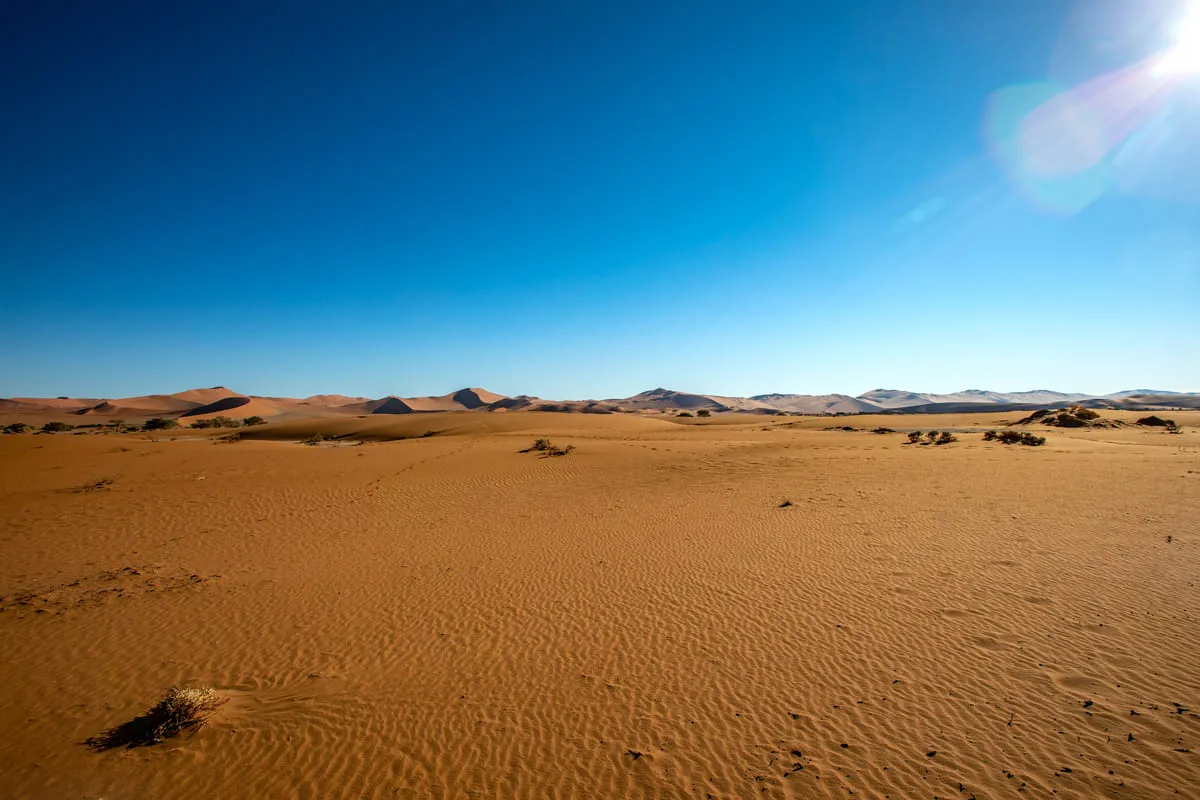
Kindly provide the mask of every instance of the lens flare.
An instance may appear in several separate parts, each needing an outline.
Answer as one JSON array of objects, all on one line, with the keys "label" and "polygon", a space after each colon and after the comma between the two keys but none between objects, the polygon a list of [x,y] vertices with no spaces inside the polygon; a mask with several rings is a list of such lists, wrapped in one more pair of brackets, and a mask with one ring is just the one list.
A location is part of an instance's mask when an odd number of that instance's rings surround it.
[{"label": "lens flare", "polygon": [[1173,27],[1173,45],[1162,54],[1157,70],[1160,74],[1177,75],[1196,74],[1200,73],[1200,2],[1193,2],[1185,14]]}]

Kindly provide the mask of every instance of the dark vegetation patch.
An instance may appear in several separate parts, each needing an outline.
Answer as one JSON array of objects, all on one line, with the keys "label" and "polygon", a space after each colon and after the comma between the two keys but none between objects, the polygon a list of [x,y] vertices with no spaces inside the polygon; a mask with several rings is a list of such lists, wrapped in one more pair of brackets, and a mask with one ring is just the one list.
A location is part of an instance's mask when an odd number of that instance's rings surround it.
[{"label": "dark vegetation patch", "polygon": [[184,732],[198,730],[225,700],[209,687],[190,688],[172,687],[158,703],[145,713],[87,740],[86,744],[95,750],[126,749],[153,745]]}]

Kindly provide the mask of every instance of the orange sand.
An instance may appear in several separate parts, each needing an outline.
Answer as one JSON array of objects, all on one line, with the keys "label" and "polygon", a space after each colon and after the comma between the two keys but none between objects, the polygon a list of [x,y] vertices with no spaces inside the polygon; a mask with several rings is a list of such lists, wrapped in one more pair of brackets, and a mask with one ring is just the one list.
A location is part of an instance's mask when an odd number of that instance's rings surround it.
[{"label": "orange sand", "polygon": [[[463,413],[270,422],[232,443],[216,440],[228,431],[0,437],[0,796],[23,798],[415,798],[506,797],[734,798],[1200,797],[1200,413],[1176,412],[1185,434],[1138,429],[1049,431],[1042,449],[985,444],[975,432],[946,447],[906,446],[904,435],[821,430],[826,426],[975,427],[1018,416],[672,419],[638,416]],[[93,752],[81,742],[144,711],[175,684],[213,686],[230,701],[196,734],[134,751]],[[517,452],[546,434],[578,449],[562,459]],[[304,446],[295,440],[315,430],[371,440],[360,446]],[[102,478],[114,483],[95,491],[71,491]]]}]

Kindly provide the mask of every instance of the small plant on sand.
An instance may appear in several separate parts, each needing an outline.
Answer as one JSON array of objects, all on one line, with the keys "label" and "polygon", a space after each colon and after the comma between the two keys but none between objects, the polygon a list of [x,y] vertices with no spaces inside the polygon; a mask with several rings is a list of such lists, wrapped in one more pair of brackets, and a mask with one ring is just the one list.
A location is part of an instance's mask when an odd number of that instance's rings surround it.
[{"label": "small plant on sand", "polygon": [[105,490],[114,484],[114,480],[110,478],[102,478],[82,484],[73,488],[72,491],[78,493],[82,493]]},{"label": "small plant on sand", "polygon": [[908,442],[911,444],[915,444],[919,443],[923,435],[921,431],[912,431],[907,434]]},{"label": "small plant on sand", "polygon": [[222,415],[218,415],[207,419],[199,420],[192,423],[190,427],[199,429],[212,428],[234,428],[241,427],[242,423],[240,421]]},{"label": "small plant on sand", "polygon": [[520,452],[538,452],[544,457],[564,456],[575,450],[574,445],[568,445],[565,447],[559,447],[555,445],[548,439],[537,439],[530,447]]},{"label": "small plant on sand", "polygon": [[143,715],[106,731],[102,734],[88,739],[85,743],[94,749],[101,750],[150,746],[189,730],[198,730],[226,700],[209,688],[188,688],[172,687],[165,697]]},{"label": "small plant on sand", "polygon": [[315,432],[306,436],[299,441],[303,444],[313,446],[318,445],[330,438],[321,432]]},{"label": "small plant on sand", "polygon": [[936,441],[939,435],[938,431],[934,430],[926,433],[926,437],[929,443],[932,443]]},{"label": "small plant on sand", "polygon": [[937,445],[942,445],[952,443],[957,441],[957,437],[948,431],[943,431],[935,443]]},{"label": "small plant on sand", "polygon": [[148,431],[165,430],[177,428],[179,423],[176,420],[167,418],[152,418],[145,421],[143,428],[144,430]]},{"label": "small plant on sand", "polygon": [[994,441],[997,437],[996,431],[992,430],[988,430],[983,433],[983,437],[982,437],[984,441]]},{"label": "small plant on sand", "polygon": [[44,424],[41,429],[42,432],[49,433],[67,432],[73,430],[75,426],[59,421],[52,421]]},{"label": "small plant on sand", "polygon": [[711,412],[707,409],[702,409],[697,412],[697,417],[702,417],[706,418],[711,416]]},{"label": "small plant on sand", "polygon": [[1039,436],[1025,432],[1018,432],[1010,430],[999,432],[995,438],[1002,443],[1008,445],[1015,444],[1019,444],[1027,446],[1040,446],[1044,444],[1046,440],[1044,436]]},{"label": "small plant on sand", "polygon": [[691,413],[686,411],[682,411],[677,414],[677,417],[681,417],[692,418],[694,415]]},{"label": "small plant on sand", "polygon": [[266,424],[266,420],[262,417],[258,415],[254,415],[241,420],[241,425],[248,427]]},{"label": "small plant on sand", "polygon": [[28,432],[34,430],[33,426],[21,422],[17,422],[5,426],[3,429],[3,434],[23,434]]}]

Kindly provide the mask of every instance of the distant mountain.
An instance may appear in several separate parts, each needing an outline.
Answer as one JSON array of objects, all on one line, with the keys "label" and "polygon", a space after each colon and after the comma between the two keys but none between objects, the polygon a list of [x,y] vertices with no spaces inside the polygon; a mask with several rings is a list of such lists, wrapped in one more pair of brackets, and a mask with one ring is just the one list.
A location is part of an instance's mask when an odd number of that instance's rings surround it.
[{"label": "distant mountain", "polygon": [[233,417],[256,416],[279,419],[318,415],[410,414],[455,411],[492,412],[547,411],[567,413],[670,413],[688,412],[776,414],[955,413],[978,411],[1024,411],[1082,405],[1090,407],[1133,410],[1200,409],[1200,394],[1148,389],[1126,390],[1102,396],[1044,390],[1008,392],[974,389],[942,394],[893,389],[875,389],[857,396],[841,394],[816,395],[772,393],[743,397],[703,394],[656,388],[623,399],[554,401],[526,395],[509,397],[472,386],[441,396],[410,397],[388,396],[376,399],[327,394],[300,399],[244,395],[221,386],[174,393],[112,399],[66,398],[0,398],[0,413],[7,416],[74,415],[103,420],[133,420],[162,416],[192,421],[219,414]]},{"label": "distant mountain", "polygon": [[791,413],[808,414],[858,413],[878,411],[880,406],[862,399],[840,394],[818,395],[774,394],[755,395],[751,399],[777,410]]},{"label": "distant mountain", "polygon": [[1017,392],[1000,392],[985,390],[971,389],[949,394],[937,394],[919,393],[897,390],[876,389],[859,396],[858,399],[886,409],[913,407],[939,403],[967,404],[972,403],[999,404],[1049,404],[1087,399],[1089,395],[1075,393],[1071,394],[1047,390],[1037,390]]}]

